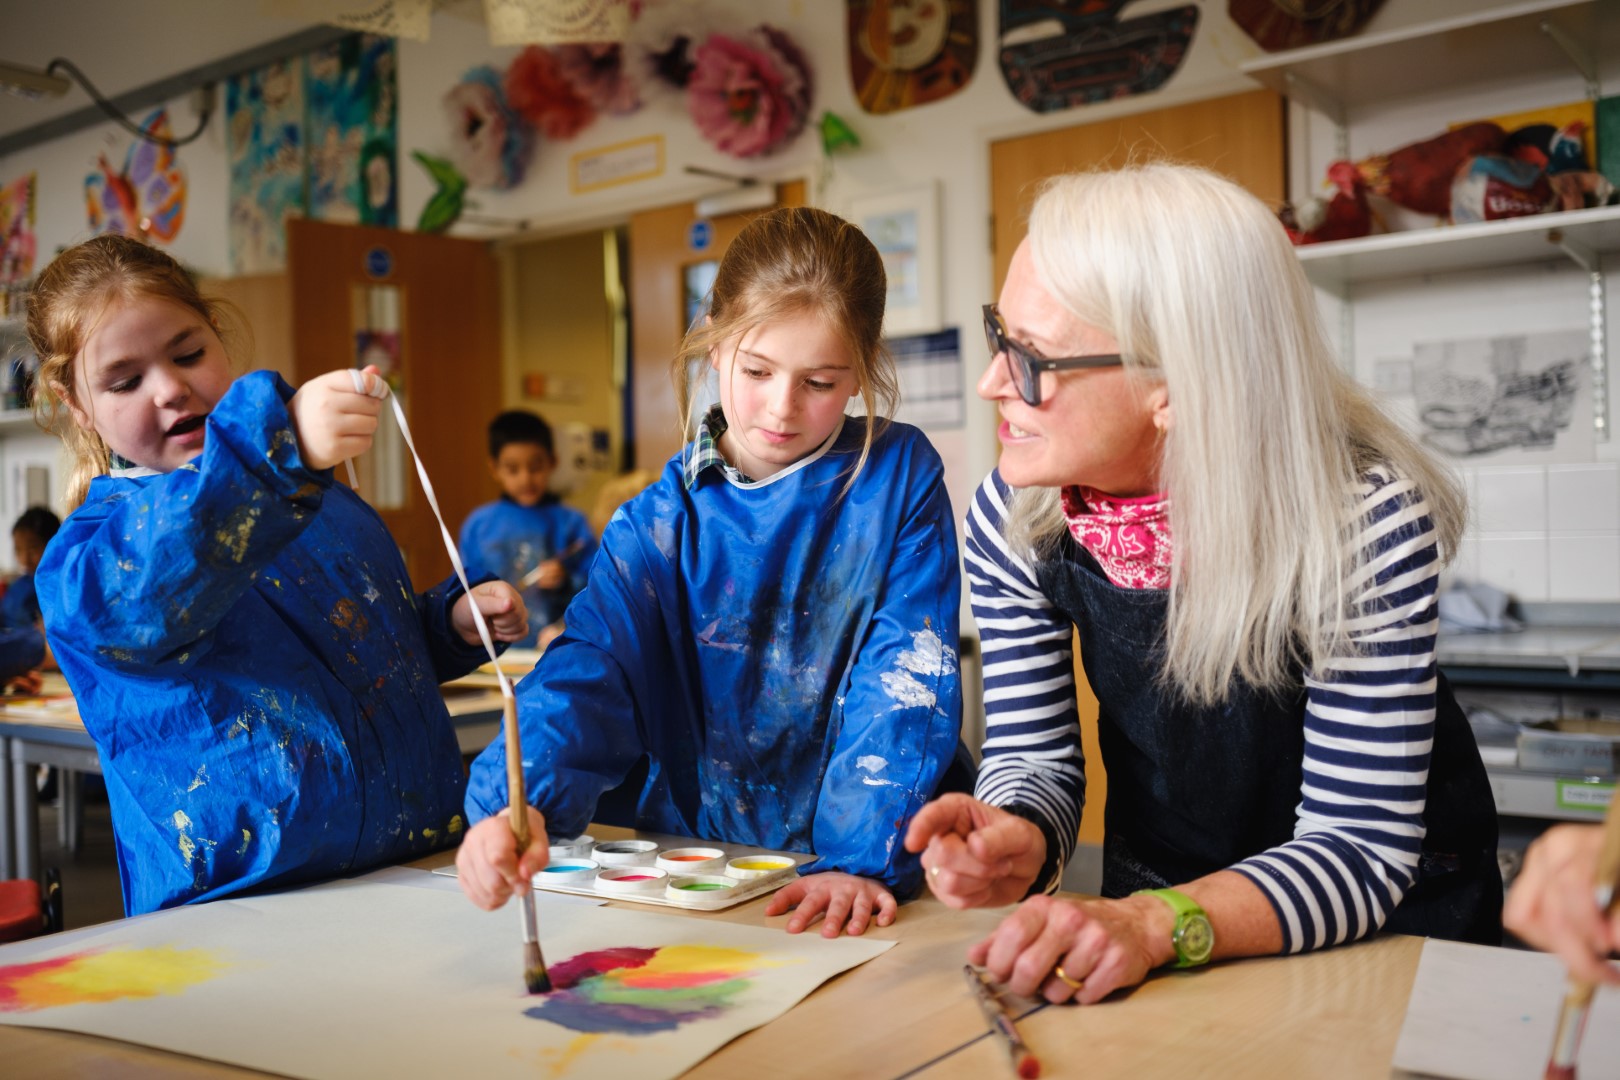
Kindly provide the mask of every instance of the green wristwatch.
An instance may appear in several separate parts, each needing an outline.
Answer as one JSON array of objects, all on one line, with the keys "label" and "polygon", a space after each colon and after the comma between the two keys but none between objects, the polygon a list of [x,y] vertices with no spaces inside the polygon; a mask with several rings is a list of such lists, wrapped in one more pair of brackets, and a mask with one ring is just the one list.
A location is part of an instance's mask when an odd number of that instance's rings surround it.
[{"label": "green wristwatch", "polygon": [[1170,938],[1176,955],[1175,968],[1187,968],[1199,966],[1208,962],[1213,952],[1214,934],[1210,921],[1198,903],[1188,896],[1176,890],[1166,888],[1139,891],[1136,895],[1153,895],[1169,905],[1177,917]]}]

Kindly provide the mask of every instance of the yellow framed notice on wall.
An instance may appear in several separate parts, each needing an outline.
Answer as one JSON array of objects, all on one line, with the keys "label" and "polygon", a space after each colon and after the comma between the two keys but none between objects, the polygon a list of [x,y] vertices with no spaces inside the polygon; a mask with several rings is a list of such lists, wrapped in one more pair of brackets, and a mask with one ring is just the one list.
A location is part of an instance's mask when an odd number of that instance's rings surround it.
[{"label": "yellow framed notice on wall", "polygon": [[656,134],[576,153],[570,157],[569,181],[571,194],[580,194],[622,184],[653,178],[662,175],[665,169],[665,140],[663,135]]}]

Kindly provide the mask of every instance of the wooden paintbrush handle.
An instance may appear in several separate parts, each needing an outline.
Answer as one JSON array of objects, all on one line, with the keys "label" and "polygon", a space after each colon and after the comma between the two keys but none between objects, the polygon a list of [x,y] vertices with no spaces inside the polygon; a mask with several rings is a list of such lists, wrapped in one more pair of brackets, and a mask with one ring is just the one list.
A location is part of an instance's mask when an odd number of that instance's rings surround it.
[{"label": "wooden paintbrush handle", "polygon": [[1620,793],[1611,799],[1603,827],[1603,841],[1599,852],[1596,870],[1595,881],[1599,889],[1608,888],[1610,892],[1606,910],[1613,911],[1620,898]]},{"label": "wooden paintbrush handle", "polygon": [[509,795],[509,816],[519,855],[526,851],[530,842],[524,775],[516,702],[514,697],[508,696],[503,700],[505,745]]}]

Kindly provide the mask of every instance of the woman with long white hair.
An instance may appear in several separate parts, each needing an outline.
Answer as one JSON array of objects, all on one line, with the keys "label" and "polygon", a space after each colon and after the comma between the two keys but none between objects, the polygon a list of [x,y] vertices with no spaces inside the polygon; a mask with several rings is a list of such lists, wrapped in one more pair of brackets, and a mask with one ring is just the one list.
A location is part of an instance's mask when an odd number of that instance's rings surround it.
[{"label": "woman with long white hair", "polygon": [[[1018,992],[1091,1003],[1163,966],[1325,947],[1386,929],[1466,940],[1499,940],[1501,904],[1493,798],[1471,733],[1435,663],[1436,580],[1464,530],[1465,502],[1457,483],[1338,366],[1320,325],[1314,294],[1280,225],[1258,199],[1200,168],[1154,164],[1060,177],[1045,185],[986,326],[992,358],[977,391],[1001,411],[999,468],[982,483],[966,521],[966,567],[984,652],[987,733],[976,795],[944,795],[916,815],[905,843],[923,854],[932,890],[955,908],[1025,902],[969,954]],[[1085,791],[1070,642],[1076,629],[1087,678],[1100,703],[1099,739],[1108,779],[1102,899],[1065,902],[1050,897],[1074,848]]]}]

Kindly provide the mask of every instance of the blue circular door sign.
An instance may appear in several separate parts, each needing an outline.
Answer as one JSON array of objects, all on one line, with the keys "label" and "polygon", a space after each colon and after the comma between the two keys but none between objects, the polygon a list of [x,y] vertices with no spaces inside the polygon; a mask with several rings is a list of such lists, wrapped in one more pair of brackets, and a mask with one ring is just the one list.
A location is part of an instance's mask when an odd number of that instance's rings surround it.
[{"label": "blue circular door sign", "polygon": [[369,276],[380,279],[388,277],[391,273],[393,266],[393,257],[390,250],[382,246],[374,246],[367,251],[365,257],[365,269]]},{"label": "blue circular door sign", "polygon": [[713,227],[711,222],[707,220],[697,220],[692,223],[688,232],[688,240],[690,249],[695,252],[701,252],[707,250],[713,242]]}]

